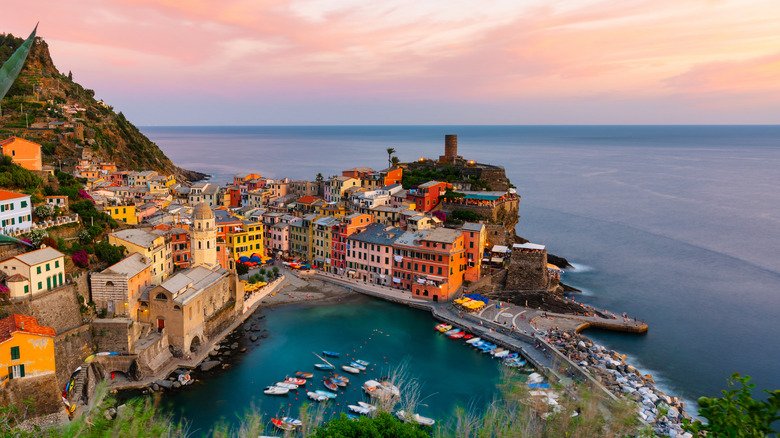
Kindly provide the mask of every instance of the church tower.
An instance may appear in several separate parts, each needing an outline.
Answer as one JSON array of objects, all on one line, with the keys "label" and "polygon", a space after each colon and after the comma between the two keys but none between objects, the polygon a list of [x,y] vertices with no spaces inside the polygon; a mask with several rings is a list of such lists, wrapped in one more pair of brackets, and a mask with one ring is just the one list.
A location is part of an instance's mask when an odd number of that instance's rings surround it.
[{"label": "church tower", "polygon": [[217,234],[216,232],[215,215],[206,203],[202,202],[195,206],[193,213],[193,223],[190,230],[191,248],[191,267],[204,266],[208,268],[212,268],[217,264],[216,241]]}]

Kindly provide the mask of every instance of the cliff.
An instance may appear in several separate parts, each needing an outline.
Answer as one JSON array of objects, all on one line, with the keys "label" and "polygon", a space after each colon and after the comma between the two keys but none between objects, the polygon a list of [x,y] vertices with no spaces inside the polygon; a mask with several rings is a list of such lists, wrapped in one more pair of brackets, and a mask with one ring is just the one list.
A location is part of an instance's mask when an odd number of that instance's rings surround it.
[{"label": "cliff", "polygon": [[[133,170],[153,170],[163,173],[176,175],[178,179],[191,181],[204,178],[205,174],[189,171],[175,166],[159,147],[144,135],[120,113],[116,113],[112,107],[95,99],[95,92],[73,81],[71,72],[66,75],[59,72],[52,60],[47,42],[37,37],[21,73],[1,103],[0,128],[0,138],[13,135],[29,139],[42,144],[45,164],[69,166],[76,163],[84,148],[90,148],[93,154],[106,161],[113,161],[120,169]],[[0,63],[4,62],[24,40],[11,35],[0,34]]]}]

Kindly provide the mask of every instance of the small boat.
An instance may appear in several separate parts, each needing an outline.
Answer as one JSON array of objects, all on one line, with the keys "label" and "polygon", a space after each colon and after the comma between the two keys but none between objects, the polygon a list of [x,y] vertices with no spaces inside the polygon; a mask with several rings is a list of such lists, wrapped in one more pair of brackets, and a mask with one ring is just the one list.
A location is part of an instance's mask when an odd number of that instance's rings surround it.
[{"label": "small boat", "polygon": [[409,421],[415,422],[421,425],[431,426],[436,423],[433,419],[416,414],[410,416],[406,414],[404,410],[398,410],[395,415],[404,422],[411,422]]},{"label": "small boat", "polygon": [[366,366],[363,365],[356,362],[351,362],[349,365],[352,367],[362,371],[366,369]]},{"label": "small boat", "polygon": [[[471,344],[473,347],[478,348],[487,343],[486,341],[480,340]],[[479,339],[478,337],[477,339]]]},{"label": "small boat", "polygon": [[323,385],[327,388],[332,391],[336,391],[338,390],[338,386],[330,380],[326,380],[323,380]]},{"label": "small boat", "polygon": [[500,352],[507,351],[503,348],[499,348],[501,347],[491,350],[490,354],[494,356],[497,354],[502,353]]},{"label": "small boat", "polygon": [[385,398],[396,397],[400,397],[400,392],[399,388],[395,386],[388,381],[381,381],[369,380],[363,383],[363,388],[365,392],[374,397]]},{"label": "small boat", "polygon": [[344,381],[339,379],[331,378],[330,377],[330,381],[340,387],[344,387],[347,386],[347,382]]},{"label": "small boat", "polygon": [[345,371],[353,374],[357,374],[361,371],[360,370],[351,366],[343,365],[342,368]]},{"label": "small boat", "polygon": [[369,410],[370,411],[374,411],[377,409],[376,406],[370,404],[362,401],[357,401],[358,405]]},{"label": "small boat", "polygon": [[299,385],[305,385],[306,383],[306,379],[288,377],[284,380],[284,382]]},{"label": "small boat", "polygon": [[330,351],[322,351],[323,355],[329,357],[333,357],[338,358],[340,354],[341,353]]},{"label": "small boat", "polygon": [[514,359],[519,357],[519,353],[515,352],[513,352],[506,356],[506,359]]},{"label": "small boat", "polygon": [[360,418],[360,416],[359,415],[355,415],[350,413],[345,413],[348,419],[353,420],[359,420]]},{"label": "small boat", "polygon": [[481,338],[477,337],[472,337],[472,338],[467,340],[466,343],[474,345],[476,343],[481,341]]},{"label": "small boat", "polygon": [[287,423],[281,420],[276,418],[272,418],[271,421],[274,426],[282,430],[289,431],[296,429],[294,428],[296,427],[291,424]]},{"label": "small boat", "polygon": [[299,378],[308,379],[313,377],[315,375],[312,373],[304,372],[300,372],[300,371],[295,373],[295,376]]},{"label": "small boat", "polygon": [[458,332],[450,335],[448,336],[453,339],[457,339],[461,338],[465,336],[465,332],[464,331],[460,331],[462,332]]},{"label": "small boat", "polygon": [[443,326],[438,329],[441,332],[446,332],[452,329],[452,326],[448,324]]},{"label": "small boat", "polygon": [[464,340],[468,340],[474,338],[474,335],[472,334],[465,334],[463,338]]},{"label": "small boat", "polygon": [[505,350],[497,353],[495,353],[492,355],[496,358],[502,358],[507,356],[511,353],[510,352],[509,350]]},{"label": "small boat", "polygon": [[456,328],[444,332],[445,335],[449,336],[455,333],[458,333],[462,331],[461,329],[457,328]]},{"label": "small boat", "polygon": [[435,330],[439,331],[447,325],[446,323],[442,323],[435,326]]},{"label": "small boat", "polygon": [[282,420],[284,422],[292,425],[298,427],[298,426],[302,426],[303,422],[299,419],[294,418],[290,417],[283,417]]},{"label": "small boat", "polygon": [[350,382],[349,378],[338,374],[336,374],[335,373],[331,375],[331,380],[340,380],[346,383],[348,383]]},{"label": "small boat", "polygon": [[363,415],[368,415],[371,411],[368,409],[361,406],[355,405],[348,405],[348,409],[353,412]]},{"label": "small boat", "polygon": [[276,385],[275,386],[283,388],[294,389],[298,389],[299,386],[296,384],[285,382],[278,382],[274,384]]},{"label": "small boat", "polygon": [[307,392],[307,397],[312,400],[319,402],[321,402],[329,399],[329,397],[324,395],[318,394],[315,392]]},{"label": "small boat", "polygon": [[285,388],[274,386],[269,386],[264,390],[264,394],[271,395],[283,395],[288,393],[289,392],[289,388]]},{"label": "small boat", "polygon": [[332,392],[321,390],[316,390],[315,393],[316,394],[324,396],[330,398],[336,398],[337,394],[336,394]]},{"label": "small boat", "polygon": [[546,383],[529,383],[528,386],[529,388],[540,389],[548,389],[550,388],[550,384],[545,382]]},{"label": "small boat", "polygon": [[182,386],[187,385],[193,383],[191,376],[187,373],[188,374],[179,374],[177,379],[178,381]]},{"label": "small boat", "polygon": [[334,368],[335,367],[329,364],[325,364],[317,363],[319,364],[314,364],[314,367],[319,370],[333,370]]},{"label": "small boat", "polygon": [[354,360],[354,362],[367,367],[369,364],[370,363],[364,360],[356,359],[358,360]]}]

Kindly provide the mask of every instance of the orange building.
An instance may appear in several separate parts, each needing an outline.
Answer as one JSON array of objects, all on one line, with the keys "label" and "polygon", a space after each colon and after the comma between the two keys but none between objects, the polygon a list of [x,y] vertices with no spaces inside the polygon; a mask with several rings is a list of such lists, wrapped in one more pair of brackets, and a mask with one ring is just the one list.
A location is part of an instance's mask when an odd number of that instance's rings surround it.
[{"label": "orange building", "polygon": [[414,232],[408,231],[401,235],[393,244],[393,285],[398,288],[410,291],[414,296],[435,301],[447,301],[451,299],[463,283],[467,263],[464,237],[461,230],[456,230],[444,228],[437,228],[433,230],[418,231]]},{"label": "orange building", "polygon": [[26,169],[31,170],[38,171],[42,170],[42,166],[41,145],[37,143],[16,137],[12,137],[8,139],[0,141],[0,145],[4,155],[12,157],[14,163]]},{"label": "orange building", "polygon": [[415,204],[417,211],[426,212],[430,211],[438,205],[440,196],[444,194],[448,188],[452,189],[452,184],[444,182],[434,181],[430,181],[411,189],[407,193],[407,200],[410,202]]},{"label": "orange building", "polygon": [[14,314],[0,320],[0,380],[4,387],[9,379],[14,379],[34,376],[55,372],[54,342],[55,332],[53,328],[38,325],[35,318],[18,314]]},{"label": "orange building", "polygon": [[353,213],[345,217],[338,226],[337,234],[331,238],[332,252],[331,256],[332,260],[332,266],[340,270],[336,272],[342,272],[346,267],[347,237],[365,228],[369,225],[374,222],[373,216],[368,214]]},{"label": "orange building", "polygon": [[399,168],[389,169],[384,170],[383,173],[385,173],[384,180],[384,185],[387,186],[401,183],[403,174],[403,168]]}]

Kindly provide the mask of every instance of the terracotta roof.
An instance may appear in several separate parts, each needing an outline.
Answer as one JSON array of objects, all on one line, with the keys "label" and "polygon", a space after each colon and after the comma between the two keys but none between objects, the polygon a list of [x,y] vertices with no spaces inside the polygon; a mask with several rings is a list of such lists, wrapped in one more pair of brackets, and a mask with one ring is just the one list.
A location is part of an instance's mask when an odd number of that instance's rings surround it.
[{"label": "terracotta roof", "polygon": [[0,190],[0,201],[19,198],[25,197],[29,197],[29,195],[2,190]]},{"label": "terracotta roof", "polygon": [[21,332],[46,336],[55,336],[56,334],[53,328],[38,325],[36,318],[24,315],[15,314],[0,320],[0,343],[4,342],[12,338],[12,333]]},{"label": "terracotta roof", "polygon": [[322,199],[315,196],[310,195],[306,195],[306,196],[300,198],[297,202],[302,203],[309,204],[317,200]]}]

